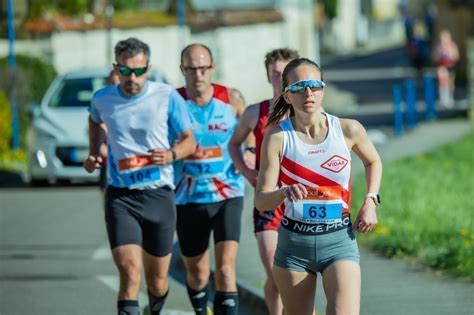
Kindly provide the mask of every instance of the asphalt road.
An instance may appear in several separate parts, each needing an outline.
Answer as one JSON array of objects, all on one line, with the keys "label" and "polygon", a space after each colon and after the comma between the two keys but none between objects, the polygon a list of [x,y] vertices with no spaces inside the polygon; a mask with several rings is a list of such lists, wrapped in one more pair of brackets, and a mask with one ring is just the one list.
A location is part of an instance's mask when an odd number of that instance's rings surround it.
[{"label": "asphalt road", "polygon": [[[33,314],[116,314],[115,304],[118,279],[107,242],[101,207],[101,197],[98,187],[88,187],[12,188],[0,190],[0,315]],[[186,298],[185,287],[172,278],[170,297],[167,301],[165,315],[193,314]],[[141,306],[147,301],[146,291],[143,287],[140,294]]]},{"label": "asphalt road", "polygon": [[[103,220],[102,197],[98,187],[73,185],[35,188],[24,187],[13,175],[10,187],[0,188],[0,315],[51,314],[116,314],[116,297],[119,279],[111,256]],[[179,247],[176,242],[173,251],[173,261],[170,271],[170,292],[162,315],[193,315],[184,284],[185,278],[183,266],[180,262]],[[252,301],[241,298],[239,302],[239,315],[260,315],[262,310],[256,309]],[[145,286],[143,282],[139,298],[140,305],[144,306],[148,301]]]}]

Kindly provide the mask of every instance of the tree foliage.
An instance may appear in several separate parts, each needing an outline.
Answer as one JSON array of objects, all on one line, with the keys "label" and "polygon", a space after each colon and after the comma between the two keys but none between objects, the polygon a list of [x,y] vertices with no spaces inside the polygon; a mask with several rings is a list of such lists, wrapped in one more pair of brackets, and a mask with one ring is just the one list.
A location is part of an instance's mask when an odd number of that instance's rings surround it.
[{"label": "tree foliage", "polygon": [[9,149],[9,143],[11,136],[11,114],[10,105],[7,97],[4,91],[0,90],[0,153],[5,152]]},{"label": "tree foliage", "polygon": [[[16,56],[16,70],[13,78],[8,66],[8,58],[0,58],[0,77],[9,79],[0,80],[0,89],[5,95],[10,96],[12,92],[15,92],[15,98],[19,110],[20,132],[22,136],[21,145],[24,146],[24,139],[25,131],[29,123],[28,115],[29,105],[34,102],[39,103],[50,84],[57,74],[53,66],[49,63],[45,62],[38,58],[20,54]],[[9,121],[8,126],[11,125]]]},{"label": "tree foliage", "polygon": [[338,1],[336,0],[324,0],[325,12],[329,19],[333,19],[336,15],[337,13],[337,9]]},{"label": "tree foliage", "polygon": [[[55,10],[68,15],[78,15],[83,14],[88,12],[92,12],[94,6],[95,0],[51,0],[47,1],[41,0],[30,0],[30,12],[29,17],[35,17],[40,16],[47,12],[51,10]],[[112,2],[116,11],[137,9],[140,4],[140,0],[108,0]]]}]

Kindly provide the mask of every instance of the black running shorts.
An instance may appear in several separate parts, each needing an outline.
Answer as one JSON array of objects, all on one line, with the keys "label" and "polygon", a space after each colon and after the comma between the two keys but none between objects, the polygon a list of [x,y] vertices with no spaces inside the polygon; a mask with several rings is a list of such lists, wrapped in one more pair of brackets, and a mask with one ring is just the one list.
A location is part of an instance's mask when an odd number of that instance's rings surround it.
[{"label": "black running shorts", "polygon": [[129,244],[136,244],[142,246],[145,251],[154,256],[160,257],[165,256],[171,252],[173,243],[173,237],[176,224],[176,214],[175,195],[173,190],[167,186],[156,189],[142,190],[131,190],[127,188],[120,188],[109,186],[106,189],[105,202],[105,219],[109,241],[112,249],[118,246]]},{"label": "black running shorts", "polygon": [[177,234],[182,254],[186,257],[192,257],[197,256],[205,252],[209,246],[210,234],[212,229],[215,244],[222,241],[234,241],[239,242],[240,238],[241,222],[241,217],[243,206],[243,197],[237,197],[218,202],[202,204],[196,203],[189,203],[185,205],[177,205],[177,212],[178,216],[177,225]]}]

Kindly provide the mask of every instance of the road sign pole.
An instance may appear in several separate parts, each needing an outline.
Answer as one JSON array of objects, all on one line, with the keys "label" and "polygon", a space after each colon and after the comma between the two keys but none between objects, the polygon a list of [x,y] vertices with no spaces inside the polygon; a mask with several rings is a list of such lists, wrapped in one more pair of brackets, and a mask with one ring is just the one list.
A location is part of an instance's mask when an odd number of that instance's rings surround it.
[{"label": "road sign pole", "polygon": [[186,19],[185,4],[185,0],[177,0],[176,5],[177,22],[179,27],[181,49],[185,47],[185,29]]},{"label": "road sign pole", "polygon": [[424,94],[426,110],[425,113],[425,119],[429,121],[430,121],[436,118],[436,111],[435,107],[436,97],[436,85],[435,80],[432,74],[426,74],[424,77]]},{"label": "road sign pole", "polygon": [[397,136],[401,136],[403,132],[403,116],[401,107],[402,97],[402,90],[400,86],[395,84],[392,88],[393,101],[394,119],[394,134]]},{"label": "road sign pole", "polygon": [[11,148],[15,150],[19,149],[20,144],[19,129],[19,124],[18,109],[16,97],[16,61],[14,49],[14,43],[15,39],[14,26],[13,19],[14,21],[13,10],[13,0],[7,0],[7,24],[9,44],[9,55],[8,59],[10,79],[11,84],[12,88],[10,92],[10,102],[12,117],[11,125],[12,129]]}]

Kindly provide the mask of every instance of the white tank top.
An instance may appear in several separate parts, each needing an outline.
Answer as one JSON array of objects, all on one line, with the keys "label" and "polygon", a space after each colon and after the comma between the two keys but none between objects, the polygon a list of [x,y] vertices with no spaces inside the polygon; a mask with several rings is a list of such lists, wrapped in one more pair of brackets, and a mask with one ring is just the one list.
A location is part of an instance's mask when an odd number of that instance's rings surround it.
[{"label": "white tank top", "polygon": [[[349,221],[351,162],[350,152],[345,141],[339,118],[326,113],[322,113],[327,117],[329,131],[324,141],[319,144],[305,144],[297,135],[289,118],[279,123],[283,133],[283,151],[280,169],[279,182],[280,187],[297,183],[305,185],[308,190],[308,198],[293,203],[285,198],[284,207],[285,218],[294,223],[303,223],[299,226],[315,225],[325,225],[335,227],[348,226]],[[297,228],[291,227],[294,231],[299,232]]]}]

